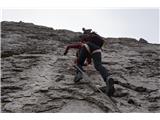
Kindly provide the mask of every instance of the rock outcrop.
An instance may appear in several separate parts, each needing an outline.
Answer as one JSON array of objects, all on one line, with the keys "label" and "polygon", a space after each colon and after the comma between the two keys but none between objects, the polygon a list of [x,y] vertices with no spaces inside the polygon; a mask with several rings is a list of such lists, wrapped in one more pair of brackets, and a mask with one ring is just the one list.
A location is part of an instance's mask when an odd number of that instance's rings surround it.
[{"label": "rock outcrop", "polygon": [[[70,50],[67,56],[63,56],[63,54],[66,44],[79,40],[79,35],[82,34],[66,30],[55,30],[55,29],[42,26],[38,26],[31,23],[15,22],[5,22],[1,22],[2,31],[1,36],[1,68],[2,72],[1,81],[1,112],[114,112],[114,110],[109,102],[100,93],[89,86],[85,80],[80,80],[82,81],[76,84],[73,81],[75,71],[73,65],[73,61],[75,58],[75,50]],[[104,65],[111,73],[115,80],[116,94],[113,98],[114,102],[121,111],[122,112],[160,112],[160,45],[141,42],[131,38],[105,38],[105,44],[103,50],[103,61]],[[93,64],[85,68],[88,75],[92,78],[92,82],[99,88],[103,88],[105,84],[93,66]]]}]

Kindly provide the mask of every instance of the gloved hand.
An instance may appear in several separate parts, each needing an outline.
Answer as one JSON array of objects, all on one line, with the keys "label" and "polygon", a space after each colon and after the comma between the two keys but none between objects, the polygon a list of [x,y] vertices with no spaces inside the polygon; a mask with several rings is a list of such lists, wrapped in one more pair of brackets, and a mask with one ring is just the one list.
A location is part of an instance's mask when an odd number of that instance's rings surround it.
[{"label": "gloved hand", "polygon": [[63,55],[66,55],[67,53],[67,51],[65,51]]}]

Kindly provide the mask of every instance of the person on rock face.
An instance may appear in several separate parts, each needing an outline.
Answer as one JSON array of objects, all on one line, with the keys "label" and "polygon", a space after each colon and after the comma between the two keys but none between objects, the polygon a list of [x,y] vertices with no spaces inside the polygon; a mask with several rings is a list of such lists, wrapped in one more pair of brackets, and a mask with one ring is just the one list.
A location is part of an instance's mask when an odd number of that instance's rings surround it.
[{"label": "person on rock face", "polygon": [[[81,41],[84,41],[82,47],[81,45],[80,50],[78,58],[79,62],[78,60],[77,65],[82,71],[84,71],[82,66],[83,66],[85,61],[88,56],[90,56],[93,60],[94,65],[95,69],[99,72],[103,79],[106,84],[106,93],[108,96],[112,96],[115,90],[114,87],[114,80],[108,76],[110,75],[107,69],[103,66],[102,65],[102,60],[101,51],[102,53],[101,49],[104,43],[104,41],[102,37],[96,33],[94,32],[90,32],[92,31],[91,29],[87,29],[87,30],[84,28],[82,28],[83,32],[83,35],[81,37]],[[82,74],[77,68],[76,73],[77,73],[74,80],[75,82],[79,82],[82,78]]]},{"label": "person on rock face", "polygon": [[[67,54],[69,50],[69,49],[73,48],[74,49],[78,49],[76,53],[76,57],[77,57],[74,63],[77,64],[79,62],[79,58],[78,60],[81,49],[85,43],[86,41],[83,39],[80,40],[82,41],[74,43],[67,46],[65,50],[64,55],[68,55]],[[87,66],[87,65],[91,64],[91,57],[89,54],[86,58],[85,63],[84,62],[83,66]],[[92,29],[87,29],[89,30],[86,30],[84,34],[86,34],[92,31],[90,30]],[[82,38],[82,36],[79,37]]]}]

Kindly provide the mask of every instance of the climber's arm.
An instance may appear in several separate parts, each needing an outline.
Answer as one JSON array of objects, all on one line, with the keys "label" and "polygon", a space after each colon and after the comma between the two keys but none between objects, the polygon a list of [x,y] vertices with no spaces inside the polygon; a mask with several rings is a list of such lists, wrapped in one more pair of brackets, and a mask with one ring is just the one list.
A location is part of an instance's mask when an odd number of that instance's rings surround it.
[{"label": "climber's arm", "polygon": [[82,47],[82,43],[80,42],[78,43],[76,43],[68,45],[65,50],[64,54],[65,56],[68,52],[68,51],[70,48],[79,49]]}]

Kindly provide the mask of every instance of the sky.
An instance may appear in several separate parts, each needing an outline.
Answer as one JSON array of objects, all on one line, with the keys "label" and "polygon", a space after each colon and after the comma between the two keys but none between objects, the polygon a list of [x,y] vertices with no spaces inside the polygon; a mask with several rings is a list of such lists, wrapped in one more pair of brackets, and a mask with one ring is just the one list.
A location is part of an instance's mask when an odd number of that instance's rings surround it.
[{"label": "sky", "polygon": [[16,9],[3,9],[2,12],[2,20],[5,21],[17,21],[30,22],[35,24],[40,25],[51,27],[55,29],[64,29],[71,30],[77,32],[82,32],[82,27],[88,28],[92,28],[91,29],[99,34],[104,37],[126,37],[135,38],[139,41],[139,38],[143,38],[149,42],[152,43],[160,43],[159,38],[159,26],[160,28],[159,21],[159,15],[160,17],[159,9],[49,9]]}]

